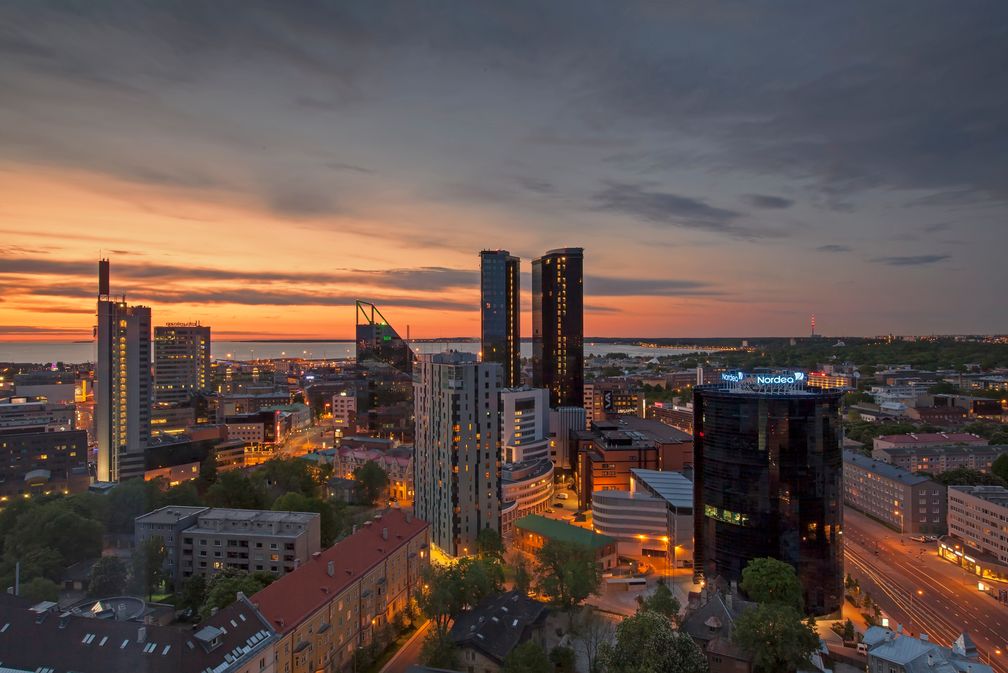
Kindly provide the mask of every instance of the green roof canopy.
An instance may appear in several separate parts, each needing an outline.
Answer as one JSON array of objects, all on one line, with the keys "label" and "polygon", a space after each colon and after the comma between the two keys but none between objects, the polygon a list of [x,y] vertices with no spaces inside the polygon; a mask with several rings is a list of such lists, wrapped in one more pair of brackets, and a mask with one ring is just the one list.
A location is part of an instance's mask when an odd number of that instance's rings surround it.
[{"label": "green roof canopy", "polygon": [[533,514],[525,516],[514,523],[517,528],[535,533],[545,538],[558,541],[577,544],[595,549],[618,542],[615,538],[596,533],[590,530],[569,524],[565,522]]}]

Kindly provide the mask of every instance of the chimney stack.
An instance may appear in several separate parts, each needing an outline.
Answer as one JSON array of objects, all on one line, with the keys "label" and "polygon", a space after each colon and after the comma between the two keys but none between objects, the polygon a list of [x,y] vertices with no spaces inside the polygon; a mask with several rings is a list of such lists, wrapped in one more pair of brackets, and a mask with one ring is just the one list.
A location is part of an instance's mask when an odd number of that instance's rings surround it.
[{"label": "chimney stack", "polygon": [[388,529],[389,528],[385,527],[382,530],[382,536],[383,540],[388,540]]},{"label": "chimney stack", "polygon": [[327,563],[327,573],[329,577],[333,577],[335,573],[335,565],[334,560],[329,560]]},{"label": "chimney stack", "polygon": [[139,627],[137,633],[137,642],[142,644],[146,642],[146,627]]}]

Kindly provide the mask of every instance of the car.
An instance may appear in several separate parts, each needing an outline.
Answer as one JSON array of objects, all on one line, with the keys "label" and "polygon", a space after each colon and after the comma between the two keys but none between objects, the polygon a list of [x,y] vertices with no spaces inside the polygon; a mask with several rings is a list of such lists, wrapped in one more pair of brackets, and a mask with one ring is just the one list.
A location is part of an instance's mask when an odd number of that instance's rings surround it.
[{"label": "car", "polygon": [[922,542],[927,542],[928,540],[927,536],[920,535],[918,536],[910,536],[910,540],[918,542],[924,543]]},{"label": "car", "polygon": [[563,503],[557,502],[555,503],[553,503],[553,507],[560,508],[558,509],[563,509],[564,507]]}]

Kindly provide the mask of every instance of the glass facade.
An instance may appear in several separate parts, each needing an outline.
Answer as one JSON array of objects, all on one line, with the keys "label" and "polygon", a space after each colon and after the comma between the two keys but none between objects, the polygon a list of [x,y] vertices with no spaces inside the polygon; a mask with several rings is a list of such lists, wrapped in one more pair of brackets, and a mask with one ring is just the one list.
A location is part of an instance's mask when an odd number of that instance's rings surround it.
[{"label": "glass facade", "polygon": [[388,324],[376,306],[370,303],[358,301],[356,305],[357,312],[356,333],[356,357],[358,365],[370,361],[382,362],[406,374],[411,374],[415,357],[407,342],[403,340],[392,326]]},{"label": "glass facade", "polygon": [[519,259],[502,250],[481,252],[481,313],[482,361],[502,364],[505,388],[521,386]]},{"label": "glass facade", "polygon": [[580,407],[584,406],[583,343],[583,248],[566,248],[548,252],[542,257],[533,261],[532,277],[533,307],[533,386],[550,389],[550,407]]},{"label": "glass facade", "polygon": [[794,565],[802,584],[807,613],[821,615],[839,610],[843,600],[842,487],[842,429],[839,408],[841,391],[793,390],[779,393],[730,390],[721,386],[698,386],[694,391],[694,493],[696,569],[702,577],[739,581],[744,567],[751,559],[770,556]]}]

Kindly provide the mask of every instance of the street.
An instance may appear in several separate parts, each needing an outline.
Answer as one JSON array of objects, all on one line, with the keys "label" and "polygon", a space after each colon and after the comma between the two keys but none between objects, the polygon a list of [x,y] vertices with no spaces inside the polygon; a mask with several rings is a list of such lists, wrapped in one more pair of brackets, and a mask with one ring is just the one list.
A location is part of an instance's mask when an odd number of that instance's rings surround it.
[{"label": "street", "polygon": [[406,673],[410,666],[420,663],[420,655],[425,637],[434,622],[428,619],[392,657],[382,668],[379,673]]},{"label": "street", "polygon": [[1000,673],[1008,673],[1008,608],[977,590],[976,578],[956,566],[938,558],[935,543],[918,543],[848,508],[844,513],[846,569],[872,597],[882,610],[914,636],[925,632],[931,640],[949,647],[962,631],[967,631],[977,645],[982,661]]}]

